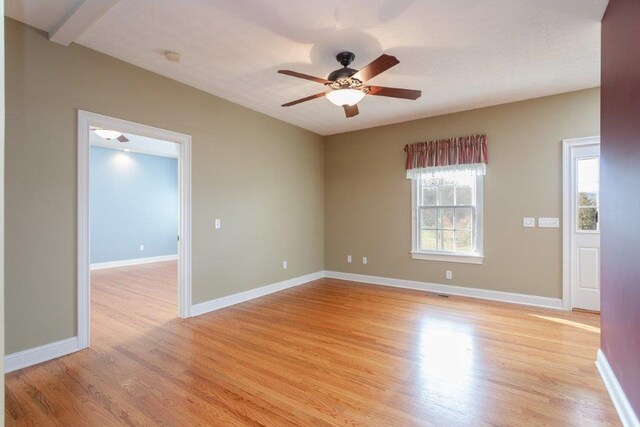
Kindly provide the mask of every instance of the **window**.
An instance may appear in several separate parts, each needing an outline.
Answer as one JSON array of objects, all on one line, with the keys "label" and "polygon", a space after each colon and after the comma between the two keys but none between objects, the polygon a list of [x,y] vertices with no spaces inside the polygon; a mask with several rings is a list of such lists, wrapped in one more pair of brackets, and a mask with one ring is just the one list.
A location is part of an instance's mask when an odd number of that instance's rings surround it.
[{"label": "window", "polygon": [[422,175],[413,181],[413,242],[412,255],[414,259],[436,260],[482,264],[482,182],[483,176],[470,173],[447,174],[442,173],[433,175]]},{"label": "window", "polygon": [[589,158],[579,158],[577,161],[577,198],[577,231],[598,231],[599,185],[599,158],[595,157]]}]

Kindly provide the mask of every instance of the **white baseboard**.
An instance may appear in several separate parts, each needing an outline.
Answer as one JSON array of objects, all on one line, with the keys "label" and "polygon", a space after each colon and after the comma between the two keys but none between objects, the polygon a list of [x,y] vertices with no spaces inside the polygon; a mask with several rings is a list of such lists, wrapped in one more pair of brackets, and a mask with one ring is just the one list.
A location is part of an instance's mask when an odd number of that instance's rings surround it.
[{"label": "white baseboard", "polygon": [[290,279],[284,281],[238,293],[212,300],[192,305],[191,310],[191,315],[196,316],[217,310],[226,307],[257,298],[316,280],[326,277],[324,271],[318,272]]},{"label": "white baseboard", "polygon": [[562,300],[558,298],[553,298],[538,296],[481,289],[424,282],[406,280],[331,271],[325,271],[325,277],[350,281],[394,287],[418,290],[448,295],[452,295],[476,298],[511,303],[533,306],[557,309],[563,309]]},{"label": "white baseboard", "polygon": [[50,360],[75,352],[79,350],[78,337],[73,337],[48,344],[14,353],[5,357],[5,372],[10,372]]},{"label": "white baseboard", "polygon": [[599,349],[597,353],[596,365],[606,387],[622,422],[625,427],[640,427],[640,422],[618,381],[603,352]]},{"label": "white baseboard", "polygon": [[[257,298],[326,277],[356,282],[427,291],[436,293],[461,296],[556,309],[562,309],[562,303],[560,299],[472,288],[431,283],[371,276],[331,271],[321,271],[291,279],[197,304],[191,305],[191,316],[196,316]],[[74,337],[9,355],[5,359],[5,371],[9,372],[56,358],[79,350],[78,338]],[[177,258],[175,256],[146,258],[139,260],[118,261],[113,263],[101,263],[99,268],[107,268],[119,266],[171,260]]]},{"label": "white baseboard", "polygon": [[167,261],[177,260],[179,255],[175,254],[176,255],[171,255],[151,257],[134,259],[114,261],[110,262],[96,263],[92,263],[90,266],[90,270],[97,270],[101,269],[119,267],[135,265],[158,262]]}]

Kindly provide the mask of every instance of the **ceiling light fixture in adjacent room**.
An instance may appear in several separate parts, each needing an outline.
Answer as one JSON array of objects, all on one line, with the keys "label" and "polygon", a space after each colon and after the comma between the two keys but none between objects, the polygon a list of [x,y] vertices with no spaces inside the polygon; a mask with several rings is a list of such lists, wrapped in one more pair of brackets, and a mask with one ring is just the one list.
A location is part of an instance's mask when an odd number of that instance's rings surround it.
[{"label": "ceiling light fixture in adjacent room", "polygon": [[124,143],[129,141],[129,139],[125,137],[122,133],[114,130],[102,129],[93,129],[96,135],[108,141],[117,140]]},{"label": "ceiling light fixture in adjacent room", "polygon": [[113,130],[101,129],[97,129],[93,131],[99,136],[105,139],[109,140],[118,138],[121,134],[122,133]]}]

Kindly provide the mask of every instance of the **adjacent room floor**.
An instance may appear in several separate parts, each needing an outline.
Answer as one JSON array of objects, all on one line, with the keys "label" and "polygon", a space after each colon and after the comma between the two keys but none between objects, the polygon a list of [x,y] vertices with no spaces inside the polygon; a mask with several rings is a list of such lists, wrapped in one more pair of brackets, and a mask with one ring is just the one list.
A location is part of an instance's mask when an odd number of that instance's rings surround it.
[{"label": "adjacent room floor", "polygon": [[446,298],[413,291],[325,279],[188,320],[176,319],[176,262],[167,262],[92,272],[92,348],[81,352],[6,375],[6,424],[59,425],[317,425],[538,425],[619,425],[618,417],[593,363],[599,343],[599,316],[585,313],[569,313],[453,297]]}]

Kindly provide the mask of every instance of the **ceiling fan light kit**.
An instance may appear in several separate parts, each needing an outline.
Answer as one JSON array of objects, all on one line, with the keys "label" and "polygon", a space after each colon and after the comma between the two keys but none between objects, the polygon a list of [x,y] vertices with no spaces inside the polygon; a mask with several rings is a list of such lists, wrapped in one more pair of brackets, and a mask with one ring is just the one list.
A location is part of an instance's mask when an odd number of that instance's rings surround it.
[{"label": "ceiling fan light kit", "polygon": [[340,107],[347,106],[352,106],[356,104],[362,100],[366,95],[363,91],[356,89],[337,89],[327,92],[325,95],[328,100],[335,105]]},{"label": "ceiling fan light kit", "polygon": [[372,95],[415,100],[421,96],[421,91],[405,89],[365,85],[364,83],[399,63],[396,57],[384,54],[359,71],[348,67],[355,58],[354,54],[350,52],[341,52],[336,57],[337,61],[344,67],[330,73],[327,79],[323,79],[289,70],[278,70],[279,73],[324,84],[329,90],[281,105],[287,107],[324,96],[332,103],[337,106],[343,107],[347,118],[353,117],[359,114],[357,105],[367,94]]}]

